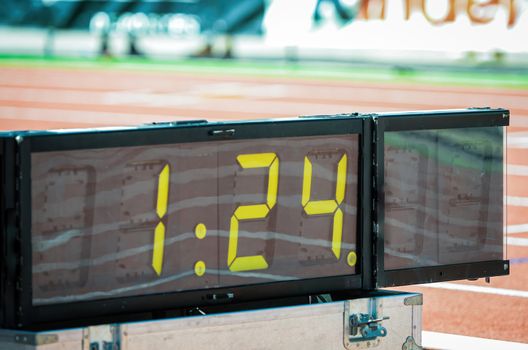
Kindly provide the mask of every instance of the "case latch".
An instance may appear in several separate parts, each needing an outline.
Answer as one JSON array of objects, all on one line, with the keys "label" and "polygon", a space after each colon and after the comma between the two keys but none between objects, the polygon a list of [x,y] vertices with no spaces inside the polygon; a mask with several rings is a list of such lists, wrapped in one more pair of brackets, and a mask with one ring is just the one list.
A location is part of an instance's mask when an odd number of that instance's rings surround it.
[{"label": "case latch", "polygon": [[371,298],[361,302],[357,301],[345,301],[344,324],[344,344],[347,349],[361,349],[377,347],[383,337],[387,336],[387,330],[381,323],[390,317],[383,317],[383,303],[377,298]]},{"label": "case latch", "polygon": [[379,337],[384,337],[388,334],[386,328],[381,325],[382,320],[390,319],[386,317],[374,319],[371,315],[367,314],[360,313],[351,315],[349,319],[350,325],[350,333],[351,339],[360,336],[358,339],[362,341],[367,340],[373,340]]}]

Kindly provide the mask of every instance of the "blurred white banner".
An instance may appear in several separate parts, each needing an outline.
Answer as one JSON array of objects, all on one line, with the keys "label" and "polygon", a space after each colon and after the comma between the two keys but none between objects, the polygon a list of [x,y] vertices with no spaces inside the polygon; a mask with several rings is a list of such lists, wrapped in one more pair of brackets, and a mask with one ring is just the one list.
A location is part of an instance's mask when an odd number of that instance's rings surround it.
[{"label": "blurred white banner", "polygon": [[483,52],[528,53],[528,0],[271,0],[264,21],[267,43],[272,45],[305,47],[309,48],[424,51],[435,51],[448,53]]}]

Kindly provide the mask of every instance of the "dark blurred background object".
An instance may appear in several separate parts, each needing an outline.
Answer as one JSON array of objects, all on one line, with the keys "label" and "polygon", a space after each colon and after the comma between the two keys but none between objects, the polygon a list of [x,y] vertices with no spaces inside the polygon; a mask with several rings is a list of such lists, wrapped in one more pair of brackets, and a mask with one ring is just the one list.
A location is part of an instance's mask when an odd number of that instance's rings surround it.
[{"label": "dark blurred background object", "polygon": [[28,0],[5,0],[0,3],[0,25],[7,26],[48,29],[48,33],[45,52],[52,55],[54,34],[55,30],[90,30],[100,36],[99,55],[110,56],[109,35],[116,32],[125,34],[128,39],[128,54],[132,56],[140,56],[144,54],[138,42],[139,37],[147,35],[173,35],[180,36],[201,35],[205,44],[192,56],[197,57],[211,57],[215,54],[213,47],[217,40],[224,40],[223,51],[218,56],[228,58],[232,56],[232,36],[237,35],[262,35],[262,21],[265,11],[265,0],[172,0],[168,1],[136,0],[131,1],[113,0],[102,1],[98,0],[81,0],[77,1],[47,0],[38,1]]}]

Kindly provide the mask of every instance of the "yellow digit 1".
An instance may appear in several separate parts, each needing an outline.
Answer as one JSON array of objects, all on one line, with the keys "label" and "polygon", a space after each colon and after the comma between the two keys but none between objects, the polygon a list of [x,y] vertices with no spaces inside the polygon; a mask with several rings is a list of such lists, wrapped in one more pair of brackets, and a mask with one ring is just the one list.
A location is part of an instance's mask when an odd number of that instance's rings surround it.
[{"label": "yellow digit 1", "polygon": [[310,215],[333,214],[332,250],[336,258],[340,258],[343,227],[343,213],[339,206],[344,201],[346,183],[347,161],[346,152],[341,158],[338,164],[336,189],[335,194],[335,199],[325,200],[310,200],[311,195],[312,173],[312,163],[306,155],[304,162],[304,170],[302,196],[302,205],[306,214]]},{"label": "yellow digit 1", "polygon": [[268,264],[262,255],[244,256],[237,256],[239,225],[239,220],[261,219],[266,217],[271,209],[275,206],[277,198],[279,170],[279,160],[275,153],[258,153],[254,154],[245,154],[237,156],[237,161],[243,169],[269,167],[268,178],[267,198],[265,204],[245,205],[238,206],[231,218],[229,237],[227,265],[230,271],[235,272],[265,269],[268,268]]},{"label": "yellow digit 1", "polygon": [[170,169],[168,164],[166,164],[160,173],[158,179],[158,186],[156,210],[159,220],[155,230],[152,262],[152,266],[159,277],[161,274],[163,265],[164,247],[165,235],[166,229],[164,223],[161,221],[167,212],[168,202],[169,187]]}]

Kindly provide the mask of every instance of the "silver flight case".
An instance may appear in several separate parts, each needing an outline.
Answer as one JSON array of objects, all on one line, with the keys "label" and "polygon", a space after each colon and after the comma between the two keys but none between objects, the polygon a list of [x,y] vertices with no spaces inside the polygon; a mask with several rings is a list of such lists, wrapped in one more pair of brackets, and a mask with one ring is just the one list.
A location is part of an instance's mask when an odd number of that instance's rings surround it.
[{"label": "silver flight case", "polygon": [[17,350],[196,350],[241,349],[245,350],[284,349],[322,350],[347,349],[406,350],[421,349],[422,303],[422,295],[414,293],[395,293],[389,294],[379,293],[369,297],[350,300],[209,315],[195,316],[144,322],[126,323],[42,332],[29,332],[9,330],[0,330],[0,349]]}]

